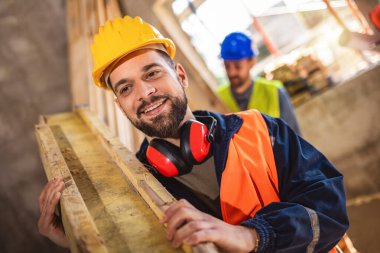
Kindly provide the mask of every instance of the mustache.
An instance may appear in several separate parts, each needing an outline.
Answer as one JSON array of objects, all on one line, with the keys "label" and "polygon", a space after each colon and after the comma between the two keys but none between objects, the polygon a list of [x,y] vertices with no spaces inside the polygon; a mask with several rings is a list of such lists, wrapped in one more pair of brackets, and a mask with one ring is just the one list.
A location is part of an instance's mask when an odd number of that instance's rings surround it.
[{"label": "mustache", "polygon": [[238,76],[228,76],[229,79],[240,79],[240,77]]},{"label": "mustache", "polygon": [[163,99],[167,99],[171,98],[167,95],[160,95],[156,96],[152,96],[149,100],[143,100],[140,106],[138,106],[137,111],[136,113],[138,118],[140,118],[142,113],[143,113],[144,108],[150,104]]}]

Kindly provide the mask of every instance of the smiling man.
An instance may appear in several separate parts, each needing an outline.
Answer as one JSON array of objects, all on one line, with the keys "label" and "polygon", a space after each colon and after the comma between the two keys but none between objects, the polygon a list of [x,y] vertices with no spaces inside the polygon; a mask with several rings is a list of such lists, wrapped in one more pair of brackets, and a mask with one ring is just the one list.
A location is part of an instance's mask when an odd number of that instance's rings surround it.
[{"label": "smiling man", "polygon": [[[167,237],[175,248],[185,243],[192,245],[202,242],[214,242],[222,252],[336,252],[335,246],[348,227],[342,176],[322,154],[299,136],[282,121],[262,114],[255,110],[226,115],[205,111],[192,112],[188,105],[185,90],[189,85],[186,73],[182,66],[173,62],[175,47],[171,40],[163,37],[156,29],[137,17],[133,19],[127,16],[107,23],[94,38],[92,49],[94,64],[93,80],[100,87],[112,90],[115,95],[115,101],[132,123],[146,135],[137,156],[172,195],[179,200],[166,211],[162,222],[167,225]],[[38,225],[40,232],[61,246],[67,246],[67,240],[61,227],[57,225],[54,213],[64,186],[62,180],[49,181],[40,195],[41,216]]]},{"label": "smiling man", "polygon": [[[184,89],[187,87],[187,78],[184,70],[181,65],[174,66],[170,58],[166,59],[162,52],[163,48],[157,49],[151,47],[148,49],[142,49],[131,53],[123,59],[122,64],[115,66],[112,72],[109,76],[109,85],[114,91],[117,97],[116,102],[131,122],[140,130],[150,137],[154,136],[160,138],[179,138],[178,127],[184,119],[187,112],[187,118],[191,118],[191,112],[187,106],[187,100]],[[133,73],[133,75],[127,75],[127,73]],[[115,83],[115,85],[110,84]]]}]

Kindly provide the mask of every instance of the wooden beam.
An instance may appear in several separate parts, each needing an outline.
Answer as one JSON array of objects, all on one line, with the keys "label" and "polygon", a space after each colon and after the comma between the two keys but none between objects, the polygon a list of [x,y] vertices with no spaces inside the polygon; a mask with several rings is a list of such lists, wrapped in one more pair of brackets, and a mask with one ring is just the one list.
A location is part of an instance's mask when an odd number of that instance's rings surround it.
[{"label": "wooden beam", "polygon": [[69,240],[71,252],[109,252],[105,246],[103,238],[100,235],[89,213],[73,178],[63,156],[54,136],[49,126],[45,123],[42,122],[36,126],[36,137],[39,145],[41,157],[47,178],[51,180],[54,178],[63,178],[65,185],[65,189],[62,194],[60,203],[62,210],[64,227]]},{"label": "wooden beam", "polygon": [[[96,117],[87,110],[78,110],[78,112],[86,123],[106,149],[108,153],[122,170],[135,188],[140,194],[159,219],[162,219],[164,211],[176,200],[135,157],[135,155],[129,151],[118,141],[117,137],[111,135],[106,127],[98,121]],[[204,243],[191,247],[193,251],[198,253],[209,252],[219,252],[213,243]],[[184,250],[187,251],[188,246],[184,245]]]},{"label": "wooden beam", "polygon": [[122,17],[123,15],[120,8],[119,3],[117,0],[108,0],[106,5],[106,9],[107,17],[108,19],[112,20],[117,17]]},{"label": "wooden beam", "polygon": [[111,133],[115,135],[118,133],[116,115],[115,106],[114,97],[113,93],[109,91],[105,91],[106,102],[107,110],[108,121],[107,124]]},{"label": "wooden beam", "polygon": [[362,27],[364,33],[370,35],[374,34],[373,30],[372,30],[364,16],[357,6],[354,0],[346,0],[347,3],[351,12],[354,17]]},{"label": "wooden beam", "polygon": [[275,56],[281,55],[279,51],[275,45],[269,37],[265,31],[256,17],[252,16],[252,25],[255,30],[260,34],[266,47],[271,54]]},{"label": "wooden beam", "polygon": [[[36,127],[36,132],[43,160],[44,167],[49,178],[56,177],[64,178],[66,188],[62,196],[62,215],[68,218],[64,224],[66,231],[73,231],[72,235],[68,234],[71,251],[76,252],[182,252],[171,247],[169,242],[165,237],[164,227],[159,222],[157,218],[132,185],[96,136],[77,113],[64,113],[45,117],[47,123]],[[102,128],[106,128],[97,118],[94,114],[93,118]],[[122,147],[117,142],[113,142],[112,146]],[[132,160],[133,154],[122,153],[127,155]]]},{"label": "wooden beam", "polygon": [[341,19],[339,15],[331,5],[330,0],[322,0],[326,5],[326,6],[330,12],[334,17],[335,19],[338,23],[344,30],[348,30],[347,26],[345,24],[342,19]]},{"label": "wooden beam", "polygon": [[99,26],[103,26],[105,23],[107,18],[106,17],[106,12],[104,0],[98,0],[96,1],[97,5],[96,4],[97,8],[97,11],[96,9],[97,13],[99,22]]},{"label": "wooden beam", "polygon": [[81,11],[80,2],[75,0],[69,0],[67,3],[67,24],[68,46],[69,72],[69,83],[71,99],[71,105],[73,109],[84,106],[88,105],[89,101],[89,93],[87,84],[89,77],[87,73],[86,50],[83,49],[87,47],[86,43],[82,18],[83,13]]},{"label": "wooden beam", "polygon": [[105,148],[108,153],[119,167],[120,167],[132,184],[142,196],[144,199],[153,210],[158,218],[162,218],[164,209],[175,201],[175,200],[166,190],[140,162],[136,159],[134,154],[127,150],[118,140],[116,136],[112,135],[109,131],[93,114],[86,110],[77,110],[80,116]]},{"label": "wooden beam", "polygon": [[[181,23],[193,13],[189,6],[187,6],[181,13],[177,15],[178,17],[178,21]],[[206,0],[193,0],[192,3],[197,10],[205,1]]]}]

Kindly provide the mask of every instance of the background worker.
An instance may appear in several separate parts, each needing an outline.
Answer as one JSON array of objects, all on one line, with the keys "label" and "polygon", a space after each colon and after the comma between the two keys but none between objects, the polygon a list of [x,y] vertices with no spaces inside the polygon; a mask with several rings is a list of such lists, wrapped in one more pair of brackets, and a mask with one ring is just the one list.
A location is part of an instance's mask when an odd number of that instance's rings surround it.
[{"label": "background worker", "polygon": [[[140,148],[137,157],[178,201],[166,210],[162,222],[167,224],[167,237],[175,248],[185,243],[192,245],[202,242],[213,242],[224,252],[273,252],[279,250],[283,252],[326,252],[333,249],[348,227],[343,181],[343,177],[321,153],[297,135],[282,121],[253,110],[227,115],[205,111],[192,112],[189,107],[185,91],[189,84],[187,75],[181,64],[173,62],[176,47],[171,40],[163,37],[158,31],[138,17],[132,18],[126,16],[105,24],[94,38],[92,49],[94,64],[93,78],[97,86],[113,90],[115,101],[134,126],[143,132],[146,137]],[[61,227],[57,226],[54,211],[64,186],[60,179],[48,183],[41,193],[39,229],[42,234],[63,246],[68,244]]]},{"label": "background worker", "polygon": [[220,98],[232,112],[236,112],[251,109],[256,109],[263,113],[267,114],[273,117],[279,117],[285,121],[296,133],[301,134],[298,126],[290,98],[282,83],[277,80],[267,80],[263,78],[257,78],[253,80],[250,75],[250,71],[256,62],[255,52],[252,48],[252,40],[246,35],[239,32],[233,32],[225,37],[221,45],[221,54],[229,81],[230,82],[217,88],[217,93]]}]

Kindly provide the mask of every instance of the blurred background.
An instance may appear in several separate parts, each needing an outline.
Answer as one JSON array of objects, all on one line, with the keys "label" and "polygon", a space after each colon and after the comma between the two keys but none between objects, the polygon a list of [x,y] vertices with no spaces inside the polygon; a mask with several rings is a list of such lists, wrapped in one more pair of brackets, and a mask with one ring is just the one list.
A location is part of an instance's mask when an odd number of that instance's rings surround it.
[{"label": "blurred background", "polygon": [[[0,252],[67,252],[39,235],[36,224],[39,216],[38,196],[46,180],[34,135],[34,125],[38,123],[39,116],[74,110],[83,107],[89,107],[131,151],[135,151],[142,138],[141,134],[134,130],[112,103],[112,94],[95,88],[90,77],[92,63],[89,56],[89,46],[92,36],[105,19],[120,15],[140,16],[174,41],[178,50],[175,61],[182,63],[188,72],[191,86],[188,92],[192,109],[204,109],[227,112],[215,95],[216,88],[227,81],[222,60],[219,55],[221,41],[229,32],[240,31],[251,35],[259,61],[252,70],[252,76],[261,76],[282,81],[291,97],[303,136],[325,154],[345,176],[347,203],[351,225],[348,233],[355,247],[361,252],[379,252],[380,212],[380,56],[379,50],[380,32],[369,15],[380,2],[373,0],[270,0],[266,1],[238,0],[122,0],[118,1],[84,0],[36,0],[32,1],[0,0],[0,7],[0,182]],[[101,7],[106,8],[106,16],[99,16]]]}]

